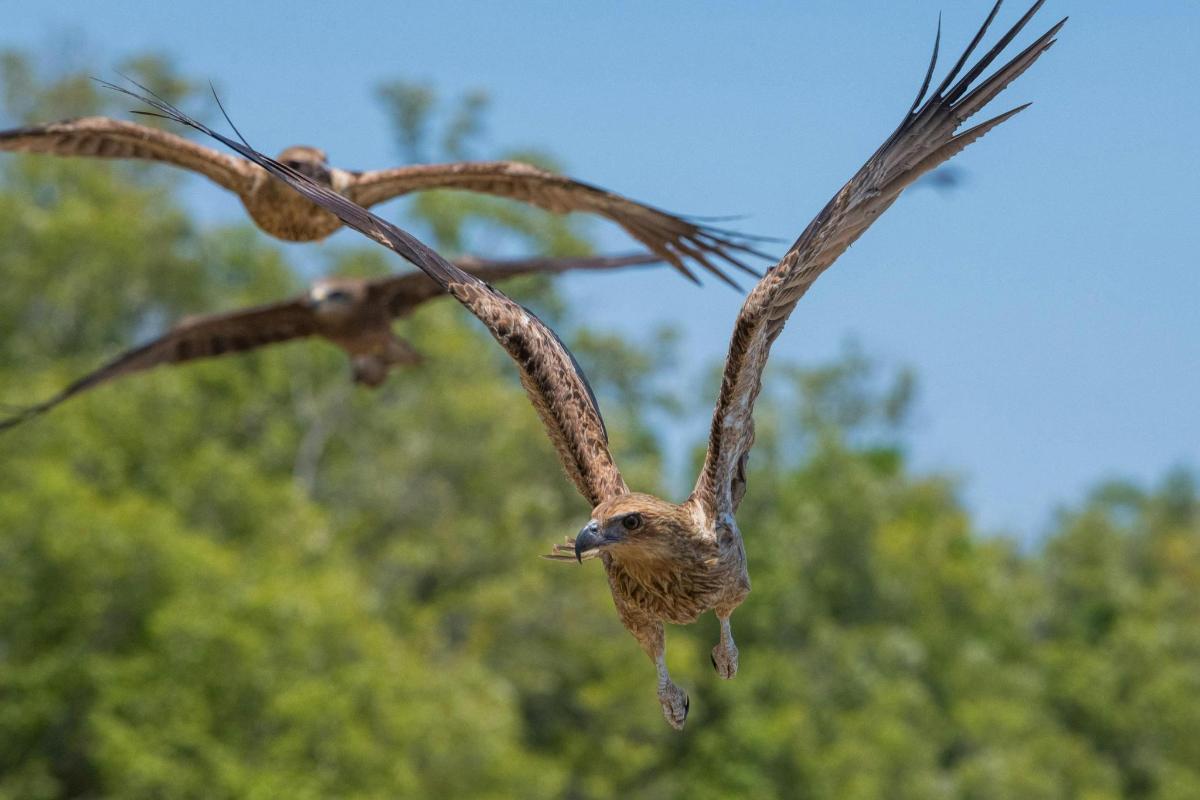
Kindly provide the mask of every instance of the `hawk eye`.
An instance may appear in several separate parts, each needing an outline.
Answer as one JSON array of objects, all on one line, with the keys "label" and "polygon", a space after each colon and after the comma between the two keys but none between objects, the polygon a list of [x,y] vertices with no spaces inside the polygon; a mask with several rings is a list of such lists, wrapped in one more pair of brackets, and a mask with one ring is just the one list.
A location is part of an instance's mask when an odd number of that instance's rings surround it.
[{"label": "hawk eye", "polygon": [[640,514],[636,513],[632,513],[625,516],[622,520],[622,526],[627,530],[637,530],[642,524],[642,518]]}]

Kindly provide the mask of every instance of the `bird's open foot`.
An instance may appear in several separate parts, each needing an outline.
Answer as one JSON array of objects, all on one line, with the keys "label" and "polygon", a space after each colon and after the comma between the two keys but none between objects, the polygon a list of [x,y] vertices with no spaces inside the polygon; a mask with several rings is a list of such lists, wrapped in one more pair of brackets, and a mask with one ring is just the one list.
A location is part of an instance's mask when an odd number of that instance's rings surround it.
[{"label": "bird's open foot", "polygon": [[686,692],[671,682],[667,685],[659,690],[658,697],[666,720],[675,730],[682,730],[684,726],[691,702]]},{"label": "bird's open foot", "polygon": [[711,650],[711,660],[715,670],[720,677],[727,680],[732,678],[736,675],[738,667],[738,651],[734,643],[730,641],[726,643],[719,643]]}]

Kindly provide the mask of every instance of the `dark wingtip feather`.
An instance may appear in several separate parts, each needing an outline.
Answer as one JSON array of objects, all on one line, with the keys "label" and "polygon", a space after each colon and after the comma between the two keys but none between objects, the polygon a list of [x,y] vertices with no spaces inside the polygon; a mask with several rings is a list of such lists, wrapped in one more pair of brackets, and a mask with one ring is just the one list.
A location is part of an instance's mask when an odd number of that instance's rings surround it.
[{"label": "dark wingtip feather", "polygon": [[758,242],[781,241],[775,238],[753,235],[749,235],[705,225],[698,225],[691,237],[682,237],[673,243],[674,247],[687,257],[696,262],[727,284],[741,291],[741,287],[728,275],[713,262],[714,258],[756,278],[761,278],[760,273],[750,267],[734,254],[745,254],[773,262],[774,257],[757,249],[752,243]]},{"label": "dark wingtip feather", "polygon": [[[998,41],[971,69],[967,71],[945,95],[948,102],[953,103],[967,92],[970,86],[993,62],[1007,47],[1011,42],[1024,28],[1044,4],[1045,0],[1037,0],[1033,5]],[[1000,3],[998,2],[996,8],[998,10]]]},{"label": "dark wingtip feather", "polygon": [[699,248],[682,239],[674,243],[676,249],[680,251],[683,255],[690,258],[701,266],[718,279],[740,292],[741,288],[730,276],[711,262],[709,256],[715,254],[728,261],[729,259],[723,256],[719,249],[705,246],[701,241]]},{"label": "dark wingtip feather", "polygon": [[228,113],[219,96],[211,79],[209,83],[211,93],[222,115],[226,121],[242,143],[248,147],[250,146],[248,141],[242,134]]},{"label": "dark wingtip feather", "polygon": [[[749,254],[767,261],[774,262],[778,260],[778,256],[773,255],[749,246],[737,246],[737,251]],[[780,243],[787,240],[773,239],[771,240],[777,243]]]},{"label": "dark wingtip feather", "polygon": [[956,118],[961,122],[971,117],[985,106],[1034,63],[1057,42],[1055,37],[1066,20],[1054,26],[985,80],[964,95],[954,97],[951,106]]},{"label": "dark wingtip feather", "polygon": [[942,28],[942,14],[939,12],[934,46],[929,64],[924,79],[915,99],[910,108],[908,113],[912,114],[919,106],[930,86],[938,58],[940,47],[940,43]]},{"label": "dark wingtip feather", "polygon": [[987,17],[966,49],[935,91],[935,96],[941,96],[942,94],[963,68],[970,56],[979,45],[997,15],[1004,0],[997,0]]},{"label": "dark wingtip feather", "polygon": [[150,117],[174,121],[174,118],[168,115],[161,113],[149,111],[130,109],[128,113],[140,116]]},{"label": "dark wingtip feather", "polygon": [[703,286],[702,282],[694,272],[686,266],[678,256],[669,252],[663,257],[670,265],[691,282],[698,286]]},{"label": "dark wingtip feather", "polygon": [[56,404],[56,400],[27,407],[17,407],[5,406],[4,410],[14,412],[8,417],[0,419],[0,433],[9,430],[33,418],[43,414]]},{"label": "dark wingtip feather", "polygon": [[[724,246],[733,248],[762,257],[767,257],[762,254],[754,251],[748,243],[752,242],[775,243],[782,243],[788,240],[781,237],[742,233],[728,229],[705,225],[700,228],[703,234]],[[731,242],[727,239],[736,239],[741,241]]]},{"label": "dark wingtip feather", "polygon": [[[740,259],[722,249],[718,248],[717,252],[723,260],[745,273],[757,279],[761,279],[762,273],[746,264]],[[763,253],[754,252],[755,254],[767,260],[777,260],[770,257]]]},{"label": "dark wingtip feather", "polygon": [[744,220],[749,218],[750,214],[716,215],[700,215],[686,214],[679,217],[691,223],[704,224],[714,222],[732,222]]}]

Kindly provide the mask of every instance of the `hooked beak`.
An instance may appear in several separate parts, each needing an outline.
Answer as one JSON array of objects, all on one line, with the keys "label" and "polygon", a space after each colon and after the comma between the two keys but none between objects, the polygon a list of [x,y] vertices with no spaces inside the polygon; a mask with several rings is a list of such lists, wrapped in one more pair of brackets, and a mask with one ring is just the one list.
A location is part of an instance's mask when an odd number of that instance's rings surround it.
[{"label": "hooked beak", "polygon": [[583,555],[599,548],[605,542],[605,538],[601,535],[598,522],[593,520],[581,529],[575,540],[575,554],[577,559],[581,564]]}]

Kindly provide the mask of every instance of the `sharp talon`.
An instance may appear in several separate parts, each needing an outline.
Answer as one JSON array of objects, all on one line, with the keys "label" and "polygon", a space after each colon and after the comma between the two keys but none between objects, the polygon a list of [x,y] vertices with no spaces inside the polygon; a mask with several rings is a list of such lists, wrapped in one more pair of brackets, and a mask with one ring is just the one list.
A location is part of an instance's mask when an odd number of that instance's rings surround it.
[{"label": "sharp talon", "polygon": [[714,670],[716,670],[719,675],[720,671],[715,659],[715,657],[710,651],[710,660],[713,666]]},{"label": "sharp talon", "polygon": [[690,696],[685,694],[684,702],[685,712],[685,719],[690,708]]}]

